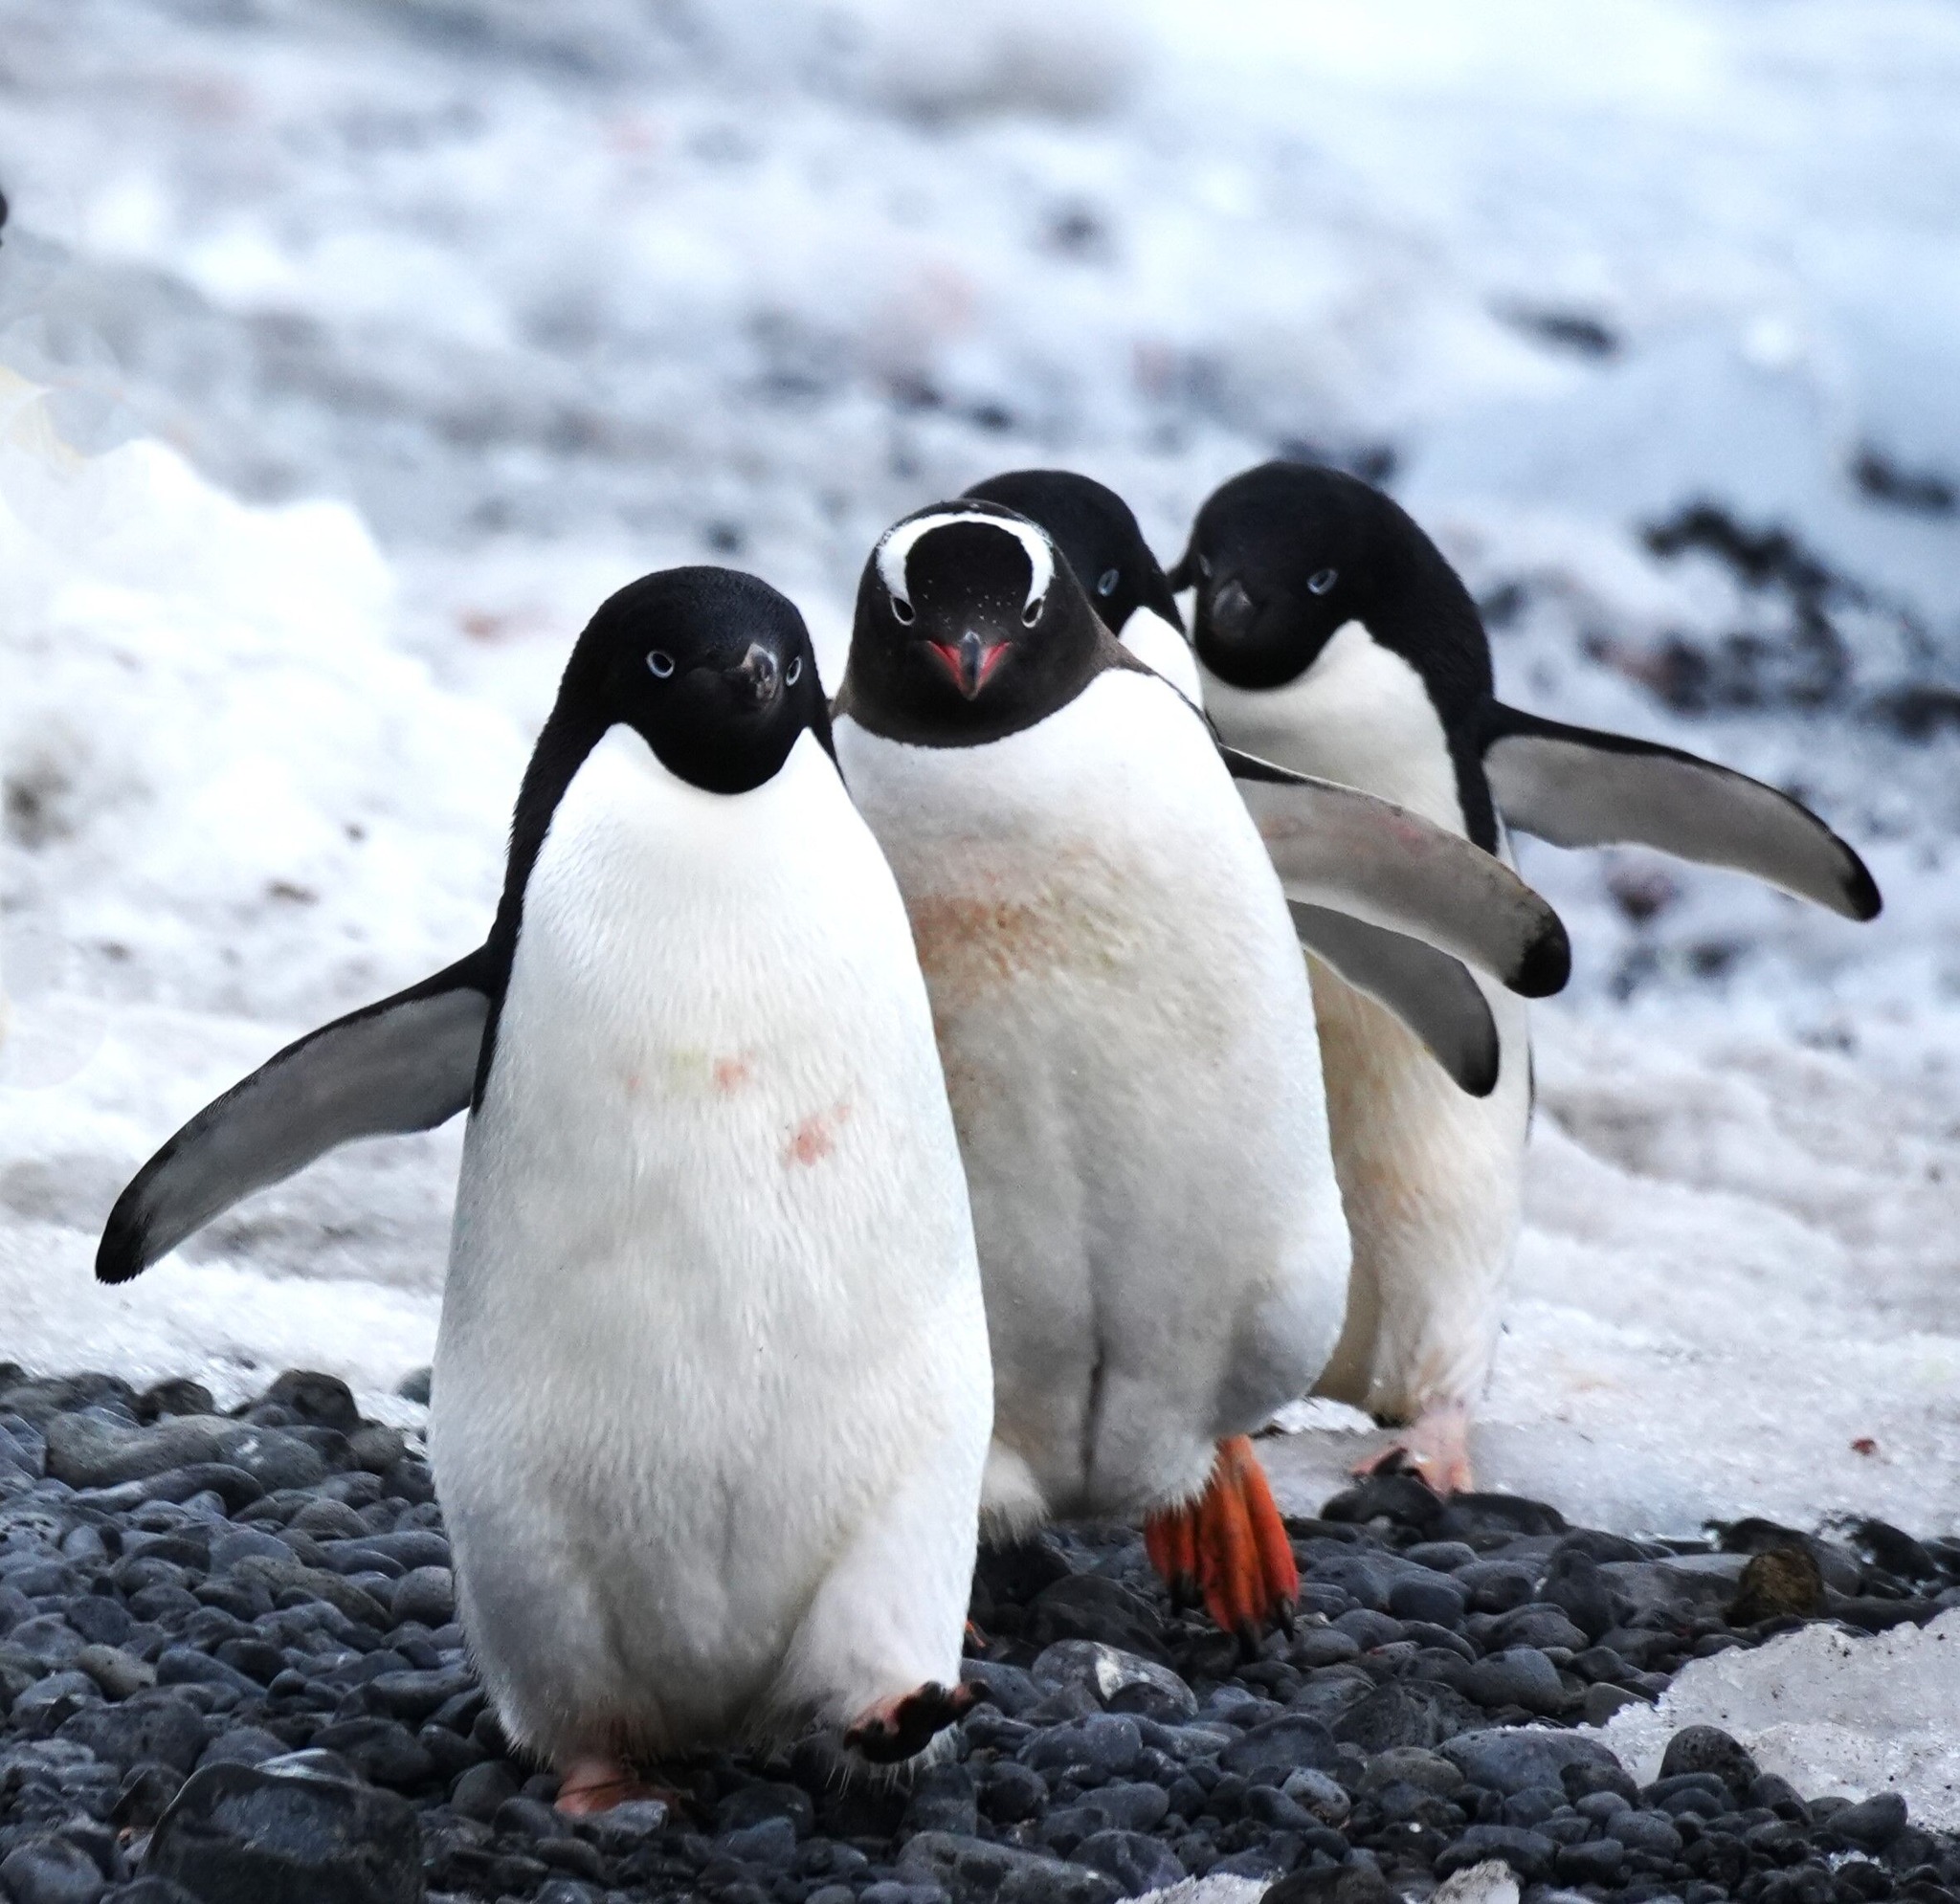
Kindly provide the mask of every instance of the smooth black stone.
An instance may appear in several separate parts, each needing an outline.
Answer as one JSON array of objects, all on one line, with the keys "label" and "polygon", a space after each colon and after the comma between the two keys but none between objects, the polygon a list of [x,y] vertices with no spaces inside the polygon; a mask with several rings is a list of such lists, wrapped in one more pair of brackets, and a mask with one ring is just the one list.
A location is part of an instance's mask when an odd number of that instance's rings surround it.
[{"label": "smooth black stone", "polygon": [[56,1835],[27,1839],[0,1859],[0,1890],[15,1904],[97,1904],[107,1888],[107,1879],[99,1862],[83,1849]]},{"label": "smooth black stone", "polygon": [[[1026,1669],[973,1658],[961,1661],[962,1680],[970,1680],[985,1687],[991,1706],[1001,1715],[1015,1718],[1039,1703],[1045,1694]],[[985,1725],[991,1717],[986,1707],[981,1707],[967,1720],[965,1729],[971,1738],[975,1724]]]},{"label": "smooth black stone", "polygon": [[212,1729],[203,1716],[184,1696],[160,1690],[137,1694],[118,1705],[87,1708],[65,1719],[56,1737],[84,1745],[100,1760],[122,1772],[141,1762],[155,1761],[186,1774],[193,1768],[209,1741]]},{"label": "smooth black stone", "polygon": [[1388,1611],[1399,1620],[1425,1622],[1451,1628],[1461,1619],[1466,1607],[1466,1593],[1443,1575],[1428,1578],[1413,1573],[1398,1578],[1390,1586]]},{"label": "smooth black stone", "polygon": [[1365,1607],[1357,1607],[1342,1614],[1332,1622],[1333,1628],[1352,1638],[1364,1652],[1400,1641],[1405,1636],[1400,1622],[1386,1613]]},{"label": "smooth black stone", "polygon": [[1506,1539],[1522,1535],[1565,1534],[1569,1525],[1559,1511],[1546,1503],[1509,1494],[1474,1493],[1453,1495],[1426,1530],[1435,1539],[1462,1539],[1475,1546],[1480,1539]]},{"label": "smooth black stone", "polygon": [[1560,1881],[1570,1884],[1610,1884],[1625,1865],[1626,1851],[1621,1842],[1611,1836],[1561,1847],[1554,1855],[1554,1870]]},{"label": "smooth black stone", "polygon": [[1593,1555],[1574,1547],[1570,1539],[1553,1554],[1551,1565],[1540,1587],[1541,1601],[1555,1606],[1591,1641],[1595,1641],[1615,1625],[1615,1605],[1610,1586]]},{"label": "smooth black stone", "polygon": [[1097,1640],[1168,1665],[1161,1616],[1149,1603],[1114,1581],[1093,1575],[1072,1575],[1042,1589],[1028,1607],[1027,1638],[1042,1649],[1061,1640]]},{"label": "smooth black stone", "polygon": [[1682,1729],[1668,1742],[1659,1770],[1660,1780],[1696,1772],[1711,1773],[1719,1779],[1738,1802],[1746,1802],[1759,1770],[1752,1757],[1738,1741],[1717,1727],[1698,1725]]},{"label": "smooth black stone", "polygon": [[434,1774],[434,1763],[427,1752],[400,1721],[373,1716],[349,1718],[328,1726],[315,1735],[316,1745],[339,1754],[364,1778],[376,1784],[409,1790],[427,1782]]},{"label": "smooth black stone", "polygon": [[1862,1850],[1881,1851],[1889,1847],[1906,1827],[1908,1815],[1905,1801],[1895,1792],[1883,1792],[1833,1813],[1825,1826],[1829,1836]]},{"label": "smooth black stone", "polygon": [[180,1884],[209,1904],[420,1904],[425,1895],[420,1836],[412,1807],[396,1796],[327,1778],[236,1765],[218,1765],[193,1774],[154,1831],[146,1868]]},{"label": "smooth black stone", "polygon": [[1446,1685],[1402,1678],[1379,1687],[1342,1712],[1330,1726],[1335,1739],[1372,1755],[1399,1748],[1430,1748],[1460,1733],[1483,1725],[1483,1715],[1459,1694]]},{"label": "smooth black stone", "polygon": [[283,1407],[297,1420],[351,1433],[362,1425],[359,1411],[347,1384],[339,1377],[307,1370],[288,1370],[279,1375],[266,1392],[262,1402]]},{"label": "smooth black stone", "polygon": [[1549,1648],[1558,1646],[1575,1654],[1587,1648],[1590,1639],[1559,1607],[1541,1602],[1518,1607],[1499,1618],[1490,1631],[1489,1649],[1494,1651],[1515,1647]]},{"label": "smooth black stone", "polygon": [[1494,1858],[1503,1858],[1526,1884],[1549,1875],[1557,1849],[1551,1840],[1535,1831],[1503,1825],[1472,1825],[1437,1856],[1435,1868],[1438,1878],[1446,1878],[1463,1870]]},{"label": "smooth black stone", "polygon": [[1115,1904],[1125,1893],[1121,1884],[1098,1870],[980,1840],[928,1831],[910,1840],[901,1853],[898,1868],[902,1879],[941,1885],[957,1904],[993,1900],[995,1904]]},{"label": "smooth black stone", "polygon": [[1196,1714],[1198,1701],[1188,1684],[1171,1669],[1134,1652],[1095,1641],[1065,1640],[1047,1647],[1035,1660],[1029,1672],[1036,1686],[1046,1690],[1081,1684],[1107,1709],[1139,1714],[1172,1724]]},{"label": "smooth black stone", "polygon": [[1011,1760],[999,1761],[987,1769],[979,1785],[977,1796],[978,1808],[995,1825],[1011,1825],[1041,1816],[1049,1801],[1045,1782],[1035,1770]]},{"label": "smooth black stone", "polygon": [[1266,1893],[1262,1904],[1394,1904],[1395,1893],[1374,1865],[1326,1865],[1295,1871],[1278,1882]]},{"label": "smooth black stone", "polygon": [[1573,1734],[1556,1731],[1486,1729],[1460,1735],[1438,1747],[1442,1755],[1459,1767],[1469,1782],[1507,1796],[1535,1785],[1559,1785],[1561,1769],[1573,1763],[1617,1767],[1617,1761],[1604,1745]]},{"label": "smooth black stone", "polygon": [[103,1594],[88,1594],[73,1598],[63,1611],[67,1623],[87,1641],[112,1647],[121,1645],[129,1638],[134,1623],[125,1607]]},{"label": "smooth black stone", "polygon": [[1219,1753],[1220,1768],[1255,1782],[1282,1782],[1286,1774],[1301,1768],[1328,1773],[1341,1764],[1336,1738],[1326,1725],[1304,1716],[1289,1714],[1254,1726]]},{"label": "smooth black stone", "polygon": [[183,1772],[151,1760],[133,1766],[122,1779],[109,1814],[110,1823],[133,1832],[147,1831],[163,1814],[185,1781]]},{"label": "smooth black stone", "polygon": [[487,1823],[505,1801],[517,1796],[519,1785],[507,1763],[500,1759],[492,1759],[464,1771],[457,1781],[451,1796],[452,1806],[462,1816]]},{"label": "smooth black stone", "polygon": [[1517,1562],[1499,1560],[1480,1560],[1458,1569],[1452,1578],[1467,1592],[1467,1607],[1473,1613],[1503,1614],[1530,1602],[1536,1589],[1533,1575]]},{"label": "smooth black stone", "polygon": [[1136,1896],[1182,1882],[1187,1874],[1171,1851],[1160,1842],[1138,1831],[1114,1828],[1096,1832],[1077,1846],[1073,1861],[1108,1874],[1118,1883],[1125,1897]]},{"label": "smooth black stone", "polygon": [[454,1575],[449,1565],[414,1565],[396,1583],[390,1608],[397,1623],[415,1621],[434,1628],[454,1620],[456,1607]]},{"label": "smooth black stone", "polygon": [[1569,1702],[1556,1668],[1542,1650],[1530,1646],[1517,1646],[1494,1652],[1464,1669],[1459,1683],[1464,1694],[1481,1707],[1491,1710],[1515,1706],[1538,1715],[1557,1715],[1565,1710]]},{"label": "smooth black stone", "polygon": [[1421,1541],[1404,1550],[1404,1558],[1412,1563],[1452,1575],[1459,1568],[1478,1561],[1477,1550],[1462,1541]]}]

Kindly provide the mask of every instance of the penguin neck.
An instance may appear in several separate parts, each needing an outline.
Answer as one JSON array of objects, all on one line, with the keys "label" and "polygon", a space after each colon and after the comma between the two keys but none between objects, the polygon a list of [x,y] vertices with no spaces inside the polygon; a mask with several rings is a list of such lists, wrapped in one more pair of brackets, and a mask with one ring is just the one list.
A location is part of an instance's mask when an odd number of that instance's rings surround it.
[{"label": "penguin neck", "polygon": [[1280,687],[1249,691],[1202,671],[1205,708],[1228,742],[1289,767],[1353,786],[1402,806],[1493,851],[1497,845],[1494,816],[1480,757],[1470,751],[1463,725],[1452,736],[1426,675],[1398,648],[1378,639],[1369,623],[1355,617],[1337,629],[1306,670]]}]

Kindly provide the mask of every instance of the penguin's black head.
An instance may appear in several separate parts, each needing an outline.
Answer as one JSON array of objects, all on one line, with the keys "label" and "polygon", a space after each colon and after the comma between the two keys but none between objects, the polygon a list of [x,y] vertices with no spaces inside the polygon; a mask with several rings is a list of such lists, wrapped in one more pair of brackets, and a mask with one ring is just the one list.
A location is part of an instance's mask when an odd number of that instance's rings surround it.
[{"label": "penguin's black head", "polygon": [[1148,609],[1178,630],[1182,626],[1171,587],[1148,546],[1130,508],[1115,492],[1086,476],[1069,471],[1029,470],[1002,474],[969,487],[965,498],[1003,505],[1041,525],[1065,559],[1102,622],[1118,636],[1138,609]]},{"label": "penguin's black head", "polygon": [[1187,551],[1170,577],[1175,587],[1195,588],[1192,643],[1206,670],[1236,687],[1271,689],[1294,679],[1314,662],[1332,634],[1348,620],[1378,621],[1381,602],[1405,585],[1421,532],[1390,498],[1340,471],[1276,460],[1227,480],[1201,507]]},{"label": "penguin's black head", "polygon": [[1105,635],[1071,570],[1040,525],[992,502],[964,499],[931,505],[893,525],[874,550],[860,580],[847,676],[839,702],[862,724],[891,738],[930,745],[977,744],[1030,726],[1072,699],[1101,665]]},{"label": "penguin's black head", "polygon": [[754,576],[713,566],[661,570],[628,586],[604,602],[581,635],[566,671],[551,724],[581,756],[612,725],[631,725],[670,771],[703,790],[728,795],[747,791],[772,779],[806,728],[831,748],[828,713],[804,619],[789,600]]}]

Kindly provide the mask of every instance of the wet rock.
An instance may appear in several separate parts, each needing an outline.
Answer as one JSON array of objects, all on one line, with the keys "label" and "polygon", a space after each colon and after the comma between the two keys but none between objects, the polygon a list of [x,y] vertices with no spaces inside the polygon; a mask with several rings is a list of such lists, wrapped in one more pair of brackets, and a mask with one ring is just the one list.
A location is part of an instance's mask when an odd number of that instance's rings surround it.
[{"label": "wet rock", "polygon": [[1438,1877],[1447,1878],[1492,1859],[1502,1859],[1526,1884],[1549,1876],[1557,1848],[1552,1840],[1533,1830],[1512,1826],[1481,1824],[1470,1827],[1437,1857],[1435,1868]]},{"label": "wet rock", "polygon": [[1435,1539],[1460,1539],[1475,1547],[1481,1542],[1505,1541],[1515,1537],[1566,1533],[1569,1525],[1558,1510],[1548,1504],[1524,1497],[1498,1494],[1462,1494],[1452,1496],[1427,1531]]},{"label": "wet rock", "polygon": [[1026,1632],[1031,1643],[1043,1648],[1063,1640],[1093,1640],[1167,1664],[1161,1617],[1150,1604],[1114,1581],[1095,1575],[1071,1575],[1041,1590],[1030,1606]]},{"label": "wet rock", "polygon": [[198,1772],[189,1780],[155,1829],[145,1869],[179,1884],[208,1904],[421,1904],[425,1896],[420,1837],[412,1808],[397,1796],[307,1772],[222,1763]]},{"label": "wet rock", "polygon": [[1452,1578],[1466,1593],[1469,1611],[1486,1614],[1504,1614],[1531,1601],[1536,1589],[1533,1573],[1516,1562],[1500,1560],[1478,1561],[1459,1568]]},{"label": "wet rock", "polygon": [[908,1841],[899,1858],[898,1869],[901,1878],[941,1886],[957,1904],[1114,1904],[1126,1893],[1122,1886],[1102,1871],[994,1843],[928,1831]]},{"label": "wet rock", "polygon": [[1286,1775],[1300,1768],[1331,1774],[1341,1763],[1337,1741],[1328,1727],[1310,1717],[1290,1715],[1253,1727],[1218,1754],[1220,1767],[1253,1782],[1282,1783]]},{"label": "wet rock", "polygon": [[1556,1668],[1545,1652],[1531,1646],[1507,1648],[1471,1665],[1464,1671],[1461,1681],[1465,1694],[1480,1706],[1492,1709],[1517,1707],[1538,1715],[1556,1715],[1566,1710],[1569,1700]]},{"label": "wet rock", "polygon": [[1536,1786],[1561,1787],[1561,1770],[1568,1765],[1597,1765],[1619,1769],[1617,1760],[1608,1748],[1590,1738],[1571,1733],[1533,1727],[1516,1729],[1491,1728],[1460,1735],[1438,1746],[1439,1753],[1461,1771],[1468,1782],[1506,1796]]},{"label": "wet rock", "polygon": [[107,1879],[97,1860],[79,1847],[55,1834],[28,1839],[0,1858],[0,1891],[14,1904],[98,1904],[107,1888]]},{"label": "wet rock", "polygon": [[1392,1680],[1370,1693],[1340,1714],[1330,1726],[1335,1740],[1374,1755],[1396,1748],[1429,1748],[1460,1733],[1483,1725],[1483,1715],[1460,1694],[1448,1686],[1426,1681]]},{"label": "wet rock", "polygon": [[447,1624],[456,1617],[454,1574],[448,1565],[428,1565],[412,1567],[395,1584],[390,1609],[396,1624],[412,1620],[434,1628]]},{"label": "wet rock", "polygon": [[1895,1792],[1886,1791],[1833,1813],[1826,1824],[1829,1837],[1861,1850],[1877,1852],[1886,1850],[1906,1827],[1908,1815],[1905,1801]]},{"label": "wet rock", "polygon": [[1028,1669],[1036,1686],[1046,1690],[1076,1684],[1086,1686],[1103,1707],[1174,1723],[1196,1715],[1199,1703],[1188,1684],[1173,1671],[1143,1656],[1094,1641],[1065,1640],[1047,1647]]},{"label": "wet rock", "polygon": [[1077,1846],[1072,1861],[1105,1873],[1115,1880],[1124,1897],[1134,1897],[1179,1883],[1187,1876],[1184,1869],[1168,1847],[1137,1830],[1110,1829],[1096,1832]]},{"label": "wet rock", "polygon": [[1678,1732],[1668,1743],[1658,1774],[1660,1780],[1697,1773],[1713,1774],[1738,1803],[1747,1803],[1752,1783],[1759,1775],[1759,1768],[1746,1748],[1720,1728],[1697,1724]]},{"label": "wet rock", "polygon": [[348,1385],[339,1377],[307,1370],[288,1370],[279,1375],[262,1397],[263,1402],[286,1408],[296,1420],[333,1428],[349,1435],[361,1427],[361,1418]]},{"label": "wet rock", "polygon": [[97,1758],[123,1772],[140,1762],[154,1761],[187,1774],[194,1767],[209,1741],[212,1729],[203,1715],[182,1695],[159,1690],[135,1694],[120,1704],[93,1707],[78,1712],[63,1723],[56,1737],[86,1746]]},{"label": "wet rock", "polygon": [[1440,1575],[1429,1578],[1412,1572],[1395,1580],[1390,1586],[1388,1611],[1398,1620],[1427,1622],[1451,1628],[1462,1618],[1466,1604],[1466,1591],[1452,1580]]}]

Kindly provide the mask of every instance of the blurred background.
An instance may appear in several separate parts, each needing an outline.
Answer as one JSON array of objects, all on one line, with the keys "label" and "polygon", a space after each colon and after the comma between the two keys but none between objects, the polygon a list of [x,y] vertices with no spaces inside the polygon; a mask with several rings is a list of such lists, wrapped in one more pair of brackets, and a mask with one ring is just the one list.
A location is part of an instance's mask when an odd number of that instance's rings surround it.
[{"label": "blurred background", "polygon": [[[1869,857],[1889,905],[1862,931],[1736,880],[1633,853],[1525,855],[1578,943],[1573,990],[1541,1014],[1530,1229],[1483,1446],[1491,1478],[1651,1528],[1746,1504],[1796,1516],[1860,1502],[1920,1528],[1960,1513],[1960,12],[1947,0],[0,0],[0,964],[14,1004],[0,1094],[0,1357],[227,1378],[285,1361],[340,1368],[371,1393],[428,1355],[457,1134],[350,1152],[225,1219],[177,1262],[114,1297],[86,1282],[96,1231],[120,1183],[182,1117],[297,1031],[457,957],[485,929],[515,782],[571,638],[602,595],[647,568],[705,559],[754,568],[802,604],[834,680],[863,555],[892,517],[1006,467],[1069,464],[1117,486],[1168,563],[1209,488],[1271,454],[1318,457],[1383,482],[1438,537],[1485,607],[1504,697],[1540,712],[1673,741],[1799,791]],[[1303,1488],[1368,1445],[1354,1432],[1298,1436]]]}]

